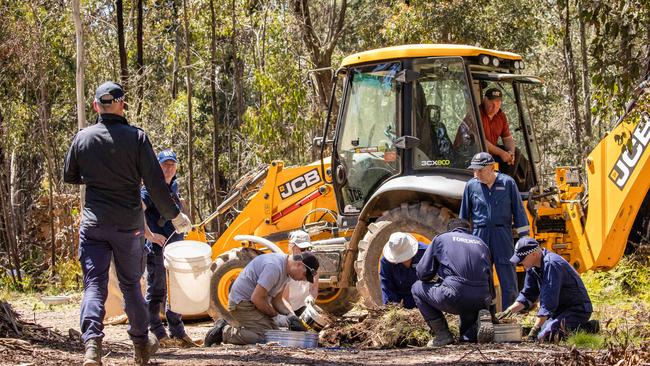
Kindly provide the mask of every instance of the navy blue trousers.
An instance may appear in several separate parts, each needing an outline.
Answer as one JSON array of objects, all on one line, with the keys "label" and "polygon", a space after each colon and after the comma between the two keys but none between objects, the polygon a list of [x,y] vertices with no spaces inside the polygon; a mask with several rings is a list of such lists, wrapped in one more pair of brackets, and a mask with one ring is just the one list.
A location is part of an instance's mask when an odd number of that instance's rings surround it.
[{"label": "navy blue trousers", "polygon": [[146,304],[141,292],[140,280],[144,271],[144,256],[145,252],[143,230],[139,229],[123,231],[116,228],[111,225],[104,225],[95,227],[80,227],[79,258],[83,274],[84,292],[81,308],[80,321],[83,342],[95,338],[103,338],[103,322],[105,314],[105,302],[107,298],[110,262],[113,257],[121,291],[124,299],[124,309],[129,321],[127,332],[133,341],[139,343],[146,342],[148,330],[148,320]]},{"label": "navy blue trousers", "polygon": [[[184,325],[182,321],[181,315],[170,310],[167,298],[166,270],[164,267],[163,248],[157,244],[147,241],[146,246],[148,250],[147,259],[147,285],[146,299],[148,306],[150,331],[159,339],[166,337],[167,333],[161,319],[160,315],[161,307],[165,305],[165,315],[169,328],[169,332],[172,337],[182,338],[185,334]],[[170,242],[174,239],[173,237]]]},{"label": "navy blue trousers", "polygon": [[441,283],[436,283],[417,281],[412,287],[412,292],[417,307],[426,321],[439,319],[444,317],[443,311],[452,314],[460,315],[460,327],[459,331],[461,341],[474,342],[477,340],[478,325],[477,323],[479,310],[487,308],[485,296],[479,293],[481,292],[469,287],[459,291]]},{"label": "navy blue trousers", "polygon": [[538,335],[538,339],[548,341],[555,338],[564,339],[566,335],[569,331],[574,331],[580,328],[583,328],[590,318],[592,312],[586,312],[581,309],[567,309],[553,318],[549,318],[542,326],[542,328]]}]

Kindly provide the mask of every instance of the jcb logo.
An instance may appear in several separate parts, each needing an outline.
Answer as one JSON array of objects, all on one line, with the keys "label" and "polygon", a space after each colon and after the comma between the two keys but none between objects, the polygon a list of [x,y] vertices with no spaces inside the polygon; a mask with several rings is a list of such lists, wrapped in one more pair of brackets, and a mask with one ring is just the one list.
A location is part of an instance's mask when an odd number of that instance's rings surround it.
[{"label": "jcb logo", "polygon": [[618,188],[622,190],[629,179],[644,152],[647,147],[650,140],[650,118],[648,114],[644,113],[641,120],[632,134],[631,149],[626,148],[619,157],[615,165],[608,176],[615,184]]},{"label": "jcb logo", "polygon": [[321,179],[317,169],[314,169],[302,175],[295,178],[290,181],[278,186],[281,198],[284,199],[304,190],[305,189],[319,183]]}]

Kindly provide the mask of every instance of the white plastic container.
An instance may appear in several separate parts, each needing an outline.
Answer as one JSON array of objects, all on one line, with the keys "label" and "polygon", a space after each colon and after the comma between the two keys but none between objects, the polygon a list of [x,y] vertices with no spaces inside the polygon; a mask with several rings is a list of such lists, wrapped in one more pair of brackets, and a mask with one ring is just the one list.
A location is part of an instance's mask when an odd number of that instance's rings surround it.
[{"label": "white plastic container", "polygon": [[210,283],[211,247],[203,242],[184,240],[168,244],[164,250],[164,264],[167,271],[167,294],[172,311],[185,315],[201,314],[209,309]]}]

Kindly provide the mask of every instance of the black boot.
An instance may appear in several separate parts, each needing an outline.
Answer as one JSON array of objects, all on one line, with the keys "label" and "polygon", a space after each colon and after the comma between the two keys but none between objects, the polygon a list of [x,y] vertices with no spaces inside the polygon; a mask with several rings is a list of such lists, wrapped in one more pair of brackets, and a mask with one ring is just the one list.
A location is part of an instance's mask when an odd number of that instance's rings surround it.
[{"label": "black boot", "polygon": [[149,364],[150,357],[156,353],[159,347],[159,342],[157,338],[149,333],[147,342],[133,342],[134,346],[134,361],[136,365],[140,366]]},{"label": "black boot", "polygon": [[446,318],[442,317],[442,318],[426,321],[431,330],[431,332],[434,337],[427,343],[427,347],[439,347],[447,345],[453,343],[453,336],[449,330]]},{"label": "black boot", "polygon": [[102,354],[101,348],[102,342],[101,338],[91,338],[85,342],[84,347],[85,345],[85,350],[83,366],[101,366],[101,352]]},{"label": "black boot", "polygon": [[599,333],[600,329],[600,325],[598,320],[589,320],[587,323],[582,326],[584,330],[588,333],[596,334]]},{"label": "black boot", "polygon": [[204,347],[209,347],[213,345],[218,345],[222,343],[223,339],[223,330],[227,323],[224,319],[220,319],[215,322],[214,327],[210,330],[209,330],[204,339]]},{"label": "black boot", "polygon": [[478,343],[489,343],[493,341],[494,337],[493,321],[491,313],[488,310],[484,309],[479,311],[478,318],[478,330],[477,339]]}]

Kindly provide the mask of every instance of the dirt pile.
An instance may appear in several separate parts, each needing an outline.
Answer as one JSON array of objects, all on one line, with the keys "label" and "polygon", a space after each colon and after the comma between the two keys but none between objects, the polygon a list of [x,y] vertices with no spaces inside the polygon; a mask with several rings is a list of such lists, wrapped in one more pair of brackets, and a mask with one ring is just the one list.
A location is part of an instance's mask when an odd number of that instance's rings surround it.
[{"label": "dirt pile", "polygon": [[320,341],[321,346],[340,346],[362,348],[400,348],[410,346],[420,347],[425,345],[431,337],[429,333],[429,329],[418,310],[409,310],[398,307],[391,306],[381,310],[371,310],[366,314],[357,319],[344,319],[339,321],[321,332]]}]

